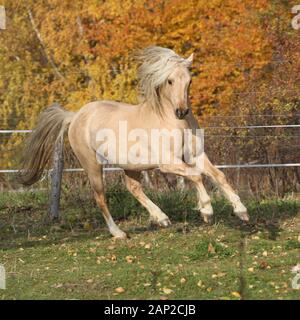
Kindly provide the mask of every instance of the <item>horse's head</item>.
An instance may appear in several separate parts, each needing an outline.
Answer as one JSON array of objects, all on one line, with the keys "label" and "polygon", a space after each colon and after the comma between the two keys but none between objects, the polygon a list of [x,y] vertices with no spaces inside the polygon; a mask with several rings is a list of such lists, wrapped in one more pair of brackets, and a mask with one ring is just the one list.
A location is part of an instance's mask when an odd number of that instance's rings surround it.
[{"label": "horse's head", "polygon": [[172,111],[178,119],[182,119],[189,113],[189,90],[191,79],[189,68],[191,66],[193,59],[193,53],[189,58],[185,59],[176,54],[174,51],[166,48],[158,47],[149,47],[142,52],[140,59],[142,63],[139,69],[140,87],[140,92],[144,101],[150,104],[155,111],[162,114]]},{"label": "horse's head", "polygon": [[191,82],[191,78],[190,73],[186,65],[187,63],[190,65],[193,59],[193,54],[187,59],[185,60],[186,64],[178,64],[171,73],[166,80],[160,91],[161,96],[168,101],[172,107],[175,114],[178,119],[182,119],[188,114],[190,105],[189,100],[189,89]]}]

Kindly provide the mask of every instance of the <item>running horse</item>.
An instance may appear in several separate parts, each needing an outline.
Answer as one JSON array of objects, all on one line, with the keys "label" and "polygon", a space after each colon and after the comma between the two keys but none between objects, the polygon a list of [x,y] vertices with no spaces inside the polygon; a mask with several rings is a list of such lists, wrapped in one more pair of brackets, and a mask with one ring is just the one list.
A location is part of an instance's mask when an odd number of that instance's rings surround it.
[{"label": "running horse", "polygon": [[[137,106],[125,103],[110,101],[96,101],[86,104],[77,113],[68,111],[60,107],[50,107],[40,114],[36,127],[28,138],[24,150],[20,180],[25,185],[31,185],[40,179],[46,166],[49,162],[52,156],[56,142],[63,141],[64,132],[68,130],[68,138],[73,151],[88,176],[96,201],[102,212],[110,232],[116,238],[126,238],[126,233],[121,230],[114,221],[106,202],[103,179],[103,159],[108,163],[120,158],[120,147],[122,143],[120,136],[120,122],[126,123],[128,132],[141,129],[150,135],[152,129],[172,130],[177,129],[182,132],[186,129],[199,129],[198,123],[190,110],[189,89],[191,82],[191,76],[189,70],[193,61],[193,54],[187,58],[183,58],[170,49],[156,46],[151,46],[139,52],[138,57],[140,63],[138,71],[140,102]],[[170,225],[170,221],[167,215],[155,204],[151,201],[143,191],[141,184],[141,171],[156,168],[160,169],[164,173],[171,173],[182,176],[192,181],[197,189],[198,203],[198,208],[205,222],[209,222],[213,214],[211,200],[202,182],[202,174],[206,175],[217,185],[233,207],[235,215],[245,222],[249,220],[246,207],[242,203],[239,197],[228,183],[223,173],[212,164],[203,151],[201,155],[203,164],[201,170],[193,163],[186,163],[181,154],[171,148],[163,151],[168,153],[174,161],[166,164],[159,156],[156,163],[121,161],[115,163],[124,170],[126,187],[147,210],[150,215],[150,219],[159,226],[166,227]],[[109,153],[102,152],[105,148],[99,148],[100,143],[98,133],[104,130],[115,133],[115,145]],[[147,154],[151,154],[156,147],[148,143],[143,149]],[[200,156],[196,151],[192,142],[191,157],[195,160]],[[125,147],[131,148],[129,141]]]}]

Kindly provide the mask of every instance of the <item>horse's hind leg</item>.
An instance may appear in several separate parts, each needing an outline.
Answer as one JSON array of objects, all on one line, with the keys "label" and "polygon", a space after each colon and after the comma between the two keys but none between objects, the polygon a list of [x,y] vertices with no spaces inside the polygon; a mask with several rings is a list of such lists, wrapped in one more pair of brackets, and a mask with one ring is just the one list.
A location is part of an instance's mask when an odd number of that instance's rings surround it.
[{"label": "horse's hind leg", "polygon": [[82,146],[85,144],[81,144],[81,148],[76,148],[79,144],[71,144],[73,150],[80,163],[86,172],[88,176],[91,186],[93,190],[95,199],[102,212],[104,218],[106,222],[110,232],[115,238],[126,238],[126,234],[116,225],[110,213],[106,202],[104,190],[103,175],[103,167],[97,162],[95,153],[90,151],[91,150]]},{"label": "horse's hind leg", "polygon": [[106,201],[105,197],[103,180],[102,171],[102,166],[99,166],[98,170],[94,172],[89,172],[89,178],[94,194],[96,201],[101,210],[110,232],[115,238],[125,239],[127,237],[125,232],[122,231],[115,223],[109,211]]},{"label": "horse's hind leg", "polygon": [[161,209],[150,200],[145,194],[142,189],[141,182],[140,184],[141,176],[140,172],[130,171],[126,170],[125,173],[125,183],[127,188],[136,198],[148,211],[150,215],[151,221],[161,226],[166,227],[170,225],[171,223],[167,215],[161,211]]}]

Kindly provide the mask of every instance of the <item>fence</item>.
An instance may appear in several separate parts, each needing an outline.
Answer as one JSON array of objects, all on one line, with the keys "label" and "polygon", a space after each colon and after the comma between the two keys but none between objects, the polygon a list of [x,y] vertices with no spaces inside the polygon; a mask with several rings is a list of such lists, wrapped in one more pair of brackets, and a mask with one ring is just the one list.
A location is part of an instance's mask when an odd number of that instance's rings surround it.
[{"label": "fence", "polygon": [[[300,167],[300,163],[284,163],[276,164],[272,163],[266,164],[253,164],[249,163],[243,164],[231,164],[229,165],[225,164],[217,165],[215,166],[221,169],[234,168],[261,168],[296,167]],[[270,129],[281,128],[300,128],[300,124],[284,125],[280,125],[277,124],[273,125],[266,125],[232,126],[212,126],[202,127],[202,129],[261,129],[266,128]],[[23,134],[31,133],[33,130],[0,130],[0,134],[13,134],[15,133],[20,134],[25,133]],[[0,173],[15,173],[19,171],[16,169],[0,169]],[[66,172],[79,172],[84,170],[79,168],[68,168],[63,170]],[[250,115],[248,116],[265,117],[272,117],[276,116],[281,117],[286,117],[289,115]],[[104,168],[105,171],[122,171],[122,168]],[[235,117],[242,117],[240,116],[220,116],[222,117],[230,117],[228,118]],[[220,137],[233,137],[231,136],[219,135]],[[217,137],[218,135],[208,135],[211,137]],[[256,136],[251,137],[265,137],[261,135]],[[300,115],[296,114],[295,116],[300,116]],[[300,137],[295,135],[293,137]],[[213,116],[218,118],[219,116]]]},{"label": "fence", "polygon": [[[53,169],[48,171],[51,175],[51,185],[50,216],[56,219],[59,215],[59,206],[62,172],[82,172],[83,168],[69,168],[63,169],[62,145],[57,145],[55,150],[53,165]],[[300,167],[300,162],[296,162],[294,163],[269,163],[265,164],[261,163],[227,164],[220,164],[215,166],[221,169],[238,169],[242,168],[246,169],[257,168],[285,168]],[[215,126],[201,127],[204,129],[214,130],[215,129],[227,129],[231,130],[238,129],[244,129],[248,130],[257,129],[277,129],[275,128],[291,129],[300,128],[300,124],[290,124],[286,125],[278,124],[273,124],[269,125],[256,125],[234,126]],[[33,131],[31,130],[0,130],[0,134],[27,134]],[[18,172],[18,169],[8,169],[0,168],[0,173],[14,173]],[[103,170],[107,172],[112,171],[122,171],[123,169],[116,167],[105,167]],[[218,135],[207,135],[211,137],[217,137]],[[262,135],[252,136],[253,137],[263,137]],[[269,115],[254,115],[262,117]],[[224,135],[219,135],[221,137],[227,137]],[[240,117],[238,116],[228,116],[231,117]],[[278,115],[282,117],[287,115]],[[233,136],[227,135],[228,138]],[[297,137],[296,135],[291,137]]]}]

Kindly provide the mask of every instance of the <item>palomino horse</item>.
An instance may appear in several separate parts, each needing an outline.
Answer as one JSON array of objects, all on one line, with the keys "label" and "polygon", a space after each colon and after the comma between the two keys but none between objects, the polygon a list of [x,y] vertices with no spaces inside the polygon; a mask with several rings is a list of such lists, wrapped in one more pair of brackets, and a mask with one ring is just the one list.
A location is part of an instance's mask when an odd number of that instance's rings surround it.
[{"label": "palomino horse", "polygon": [[[59,139],[63,139],[63,133],[68,127],[68,136],[72,149],[88,176],[97,203],[102,211],[105,220],[112,235],[117,238],[126,238],[126,234],[116,225],[109,211],[105,198],[103,179],[103,162],[99,161],[99,157],[109,163],[116,161],[121,152],[120,122],[126,123],[128,132],[137,129],[141,129],[149,135],[152,129],[175,130],[194,129],[199,127],[197,121],[189,110],[189,88],[191,81],[189,69],[192,63],[193,55],[186,59],[182,58],[170,49],[153,46],[145,49],[139,54],[140,64],[138,72],[141,103],[137,105],[131,105],[123,103],[110,101],[97,101],[86,104],[76,114],[57,107],[49,107],[41,114],[36,127],[26,144],[23,160],[23,168],[20,172],[21,182],[25,185],[30,185],[39,180],[45,167],[51,158],[55,144]],[[164,228],[170,224],[168,216],[146,196],[142,189],[140,181],[140,171],[149,169],[158,168],[163,172],[172,173],[185,177],[195,184],[198,196],[198,207],[205,222],[209,221],[213,214],[210,198],[206,191],[202,182],[201,173],[208,176],[221,190],[232,205],[234,212],[241,220],[248,221],[247,209],[241,202],[239,197],[227,182],[223,173],[211,164],[206,155],[202,153],[203,165],[201,172],[194,164],[189,164],[183,161],[182,153],[169,149],[164,152],[171,153],[172,159],[177,159],[171,163],[164,163],[159,156],[157,163],[141,163],[121,161],[114,163],[125,170],[125,177],[126,187],[149,212],[151,220]],[[99,151],[99,144],[98,133],[105,129],[116,134],[113,140],[116,144],[110,153]],[[150,154],[155,148],[151,143],[141,148]],[[198,156],[194,147],[191,151],[192,155],[196,160]],[[125,150],[130,147],[130,143],[126,144]]]}]

